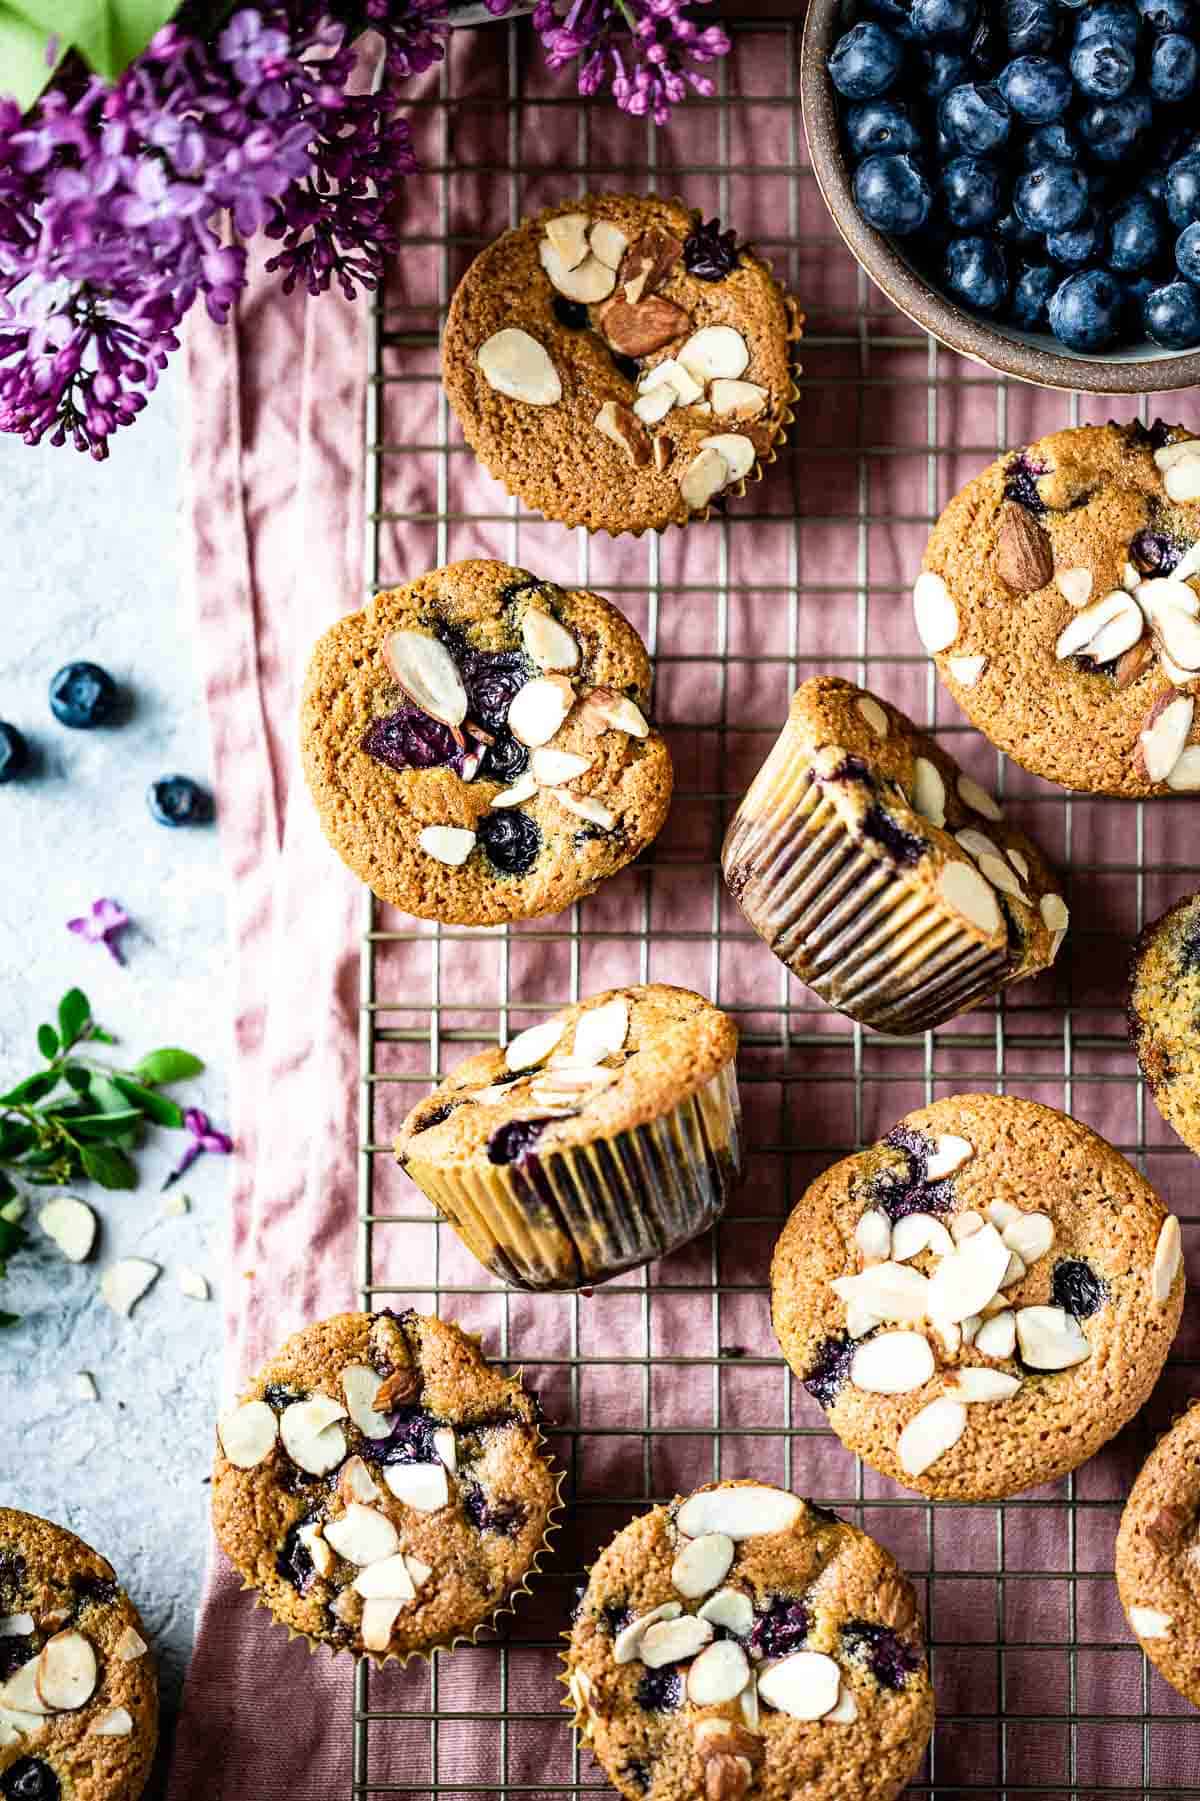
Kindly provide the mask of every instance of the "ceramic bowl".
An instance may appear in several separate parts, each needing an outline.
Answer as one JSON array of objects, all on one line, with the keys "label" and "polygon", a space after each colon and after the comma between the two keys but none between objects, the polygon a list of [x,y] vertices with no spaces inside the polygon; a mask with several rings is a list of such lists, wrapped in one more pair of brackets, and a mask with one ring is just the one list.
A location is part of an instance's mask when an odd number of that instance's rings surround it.
[{"label": "ceramic bowl", "polygon": [[1070,352],[1047,333],[1031,333],[993,323],[967,310],[930,285],[894,242],[866,223],[853,202],[850,172],[840,144],[834,89],[826,66],[833,43],[854,19],[846,0],[810,0],[802,41],[801,98],[813,173],[838,231],[863,269],[896,307],[950,349],[1003,374],[1046,387],[1087,392],[1137,395],[1200,385],[1200,349],[1177,353],[1146,344],[1100,357]]}]

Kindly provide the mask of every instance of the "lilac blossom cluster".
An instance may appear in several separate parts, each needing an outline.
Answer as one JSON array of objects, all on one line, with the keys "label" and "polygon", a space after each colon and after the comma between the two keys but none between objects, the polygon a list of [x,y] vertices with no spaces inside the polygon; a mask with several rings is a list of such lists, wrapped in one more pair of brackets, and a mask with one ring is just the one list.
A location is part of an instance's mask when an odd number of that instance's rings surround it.
[{"label": "lilac blossom cluster", "polygon": [[730,39],[719,26],[700,27],[682,11],[682,0],[573,0],[565,16],[560,18],[553,0],[538,0],[532,16],[552,70],[577,61],[579,94],[590,97],[609,85],[620,109],[636,116],[650,115],[657,124],[666,124],[673,106],[686,98],[688,88],[706,98],[714,93],[714,83],[695,66],[710,63],[729,53]]}]

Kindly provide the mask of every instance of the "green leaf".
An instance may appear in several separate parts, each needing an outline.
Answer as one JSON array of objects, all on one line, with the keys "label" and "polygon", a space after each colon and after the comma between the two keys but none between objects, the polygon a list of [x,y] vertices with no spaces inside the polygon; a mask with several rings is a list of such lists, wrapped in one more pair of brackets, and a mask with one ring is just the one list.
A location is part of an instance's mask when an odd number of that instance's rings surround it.
[{"label": "green leaf", "polygon": [[118,1042],[114,1035],[93,1024],[89,1030],[88,1037],[90,1042],[113,1045]]},{"label": "green leaf", "polygon": [[16,1196],[17,1192],[16,1187],[4,1172],[0,1170],[0,1207]]},{"label": "green leaf", "polygon": [[0,1329],[8,1328],[17,1325],[20,1321],[21,1316],[14,1314],[0,1311]]},{"label": "green leaf", "polygon": [[34,25],[60,33],[63,40],[82,53],[96,73],[108,81],[114,81],[178,9],[178,0],[8,0],[8,5]]},{"label": "green leaf", "polygon": [[28,1233],[18,1224],[0,1219],[0,1258],[5,1258],[21,1248],[28,1243]]},{"label": "green leaf", "polygon": [[28,1121],[18,1119],[0,1120],[0,1158],[13,1159],[24,1155],[37,1141],[37,1131]]},{"label": "green leaf", "polygon": [[121,1151],[108,1145],[87,1143],[80,1146],[80,1154],[84,1173],[103,1187],[110,1190],[131,1189],[136,1186],[136,1172],[128,1157]]},{"label": "green leaf", "polygon": [[152,1085],[175,1082],[200,1074],[204,1068],[203,1062],[192,1054],[183,1050],[174,1048],[165,1048],[151,1052],[136,1065],[133,1073],[141,1082]]},{"label": "green leaf", "polygon": [[44,1023],[37,1028],[37,1043],[40,1054],[44,1057],[47,1062],[53,1062],[59,1051],[59,1041],[58,1036],[53,1027]]},{"label": "green leaf", "polygon": [[173,1100],[124,1076],[116,1075],[113,1079],[114,1084],[127,1099],[132,1102],[156,1124],[175,1129],[183,1128],[185,1111]]},{"label": "green leaf", "polygon": [[136,1108],[127,1108],[120,1112],[104,1112],[72,1116],[68,1122],[70,1132],[93,1137],[115,1137],[131,1125],[140,1123],[143,1114]]},{"label": "green leaf", "polygon": [[57,1086],[59,1078],[57,1072],[43,1071],[25,1079],[0,1097],[0,1106],[31,1105],[44,1098]]},{"label": "green leaf", "polygon": [[23,7],[13,5],[10,0],[0,0],[0,94],[14,99],[23,112],[29,108],[48,84],[68,45],[60,39],[57,57],[52,61],[48,56],[48,46],[55,32],[53,24],[38,23],[26,17]]},{"label": "green leaf", "polygon": [[62,1075],[69,1086],[77,1095],[88,1096],[91,1088],[92,1078],[91,1072],[79,1065],[69,1064],[63,1067]]},{"label": "green leaf", "polygon": [[91,1072],[90,1097],[96,1109],[105,1112],[125,1112],[129,1103],[109,1074],[97,1072]]},{"label": "green leaf", "polygon": [[68,1047],[77,1041],[90,1019],[91,1009],[87,996],[78,988],[71,988],[61,999],[58,1009],[60,1033],[64,1047]]}]

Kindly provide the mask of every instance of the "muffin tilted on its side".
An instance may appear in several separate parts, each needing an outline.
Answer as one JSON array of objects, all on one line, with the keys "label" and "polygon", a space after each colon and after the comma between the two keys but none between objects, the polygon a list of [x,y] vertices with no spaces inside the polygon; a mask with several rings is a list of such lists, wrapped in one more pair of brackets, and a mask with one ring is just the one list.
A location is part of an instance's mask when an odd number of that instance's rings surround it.
[{"label": "muffin tilted on its side", "polygon": [[846,1446],[890,1479],[940,1499],[979,1500],[1006,1497],[1066,1475],[1098,1451],[1142,1407],[1161,1371],[1181,1316],[1185,1287],[1179,1222],[1118,1152],[1085,1126],[1040,1103],[996,1095],[965,1095],[942,1100],[907,1116],[881,1142],[835,1164],[810,1186],[786,1224],[771,1263],[772,1320],[786,1359]]},{"label": "muffin tilted on its side", "polygon": [[638,633],[608,601],[582,590],[564,590],[509,565],[474,559],[437,570],[375,597],[367,608],[337,621],[316,643],[305,682],[301,721],[303,766],[326,836],[343,860],[382,899],[414,915],[451,924],[492,924],[561,911],[625,866],[656,836],[666,817],[672,786],[671,760],[661,735],[647,721],[651,667]]},{"label": "muffin tilted on its side", "polygon": [[1142,1073],[1160,1114],[1187,1145],[1200,1156],[1200,895],[1186,896],[1145,929],[1136,944],[1131,964],[1128,1015],[1130,1037]]},{"label": "muffin tilted on its side", "polygon": [[9,1801],[137,1801],[149,1776],[157,1741],[158,1701],[156,1673],[140,1617],[106,1561],[72,1533],[46,1520],[14,1509],[0,1508],[0,1793]]},{"label": "muffin tilted on its side", "polygon": [[595,1283],[672,1251],[714,1224],[741,1170],[740,1117],[735,1068],[737,1028],[720,1009],[688,990],[655,984],[609,991],[564,1009],[498,1048],[469,1058],[407,1116],[395,1144],[399,1161],[484,1266],[504,1280],[527,1289],[572,1289]]},{"label": "muffin tilted on its side", "polygon": [[975,726],[1023,767],[1068,789],[1138,797],[1200,790],[1200,438],[1159,420],[1149,429],[1139,423],[1066,428],[995,461],[952,499],[933,530],[913,596],[917,632],[954,697]]},{"label": "muffin tilted on its side", "polygon": [[485,468],[532,509],[570,526],[633,534],[707,516],[711,502],[743,492],[745,481],[771,460],[792,416],[795,387],[791,355],[803,319],[763,262],[726,231],[674,200],[596,193],[564,201],[500,236],[474,260],[452,298],[442,346],[443,382],[466,439]]},{"label": "muffin tilted on its side", "polygon": [[1115,1547],[1115,1573],[1122,1606],[1144,1652],[1165,1679],[1193,1705],[1200,1708],[1200,1632],[1197,1628],[1195,1570],[1200,1551],[1200,1404],[1193,1403],[1159,1440],[1136,1479],[1123,1511]]},{"label": "muffin tilted on its side", "polygon": [[933,1726],[934,1701],[913,1588],[887,1551],[833,1513],[780,1488],[753,1481],[731,1481],[704,1487],[633,1519],[599,1555],[573,1619],[565,1681],[576,1728],[618,1791],[630,1801],[737,1801],[759,1795],[778,1801],[893,1801],[919,1767]]},{"label": "muffin tilted on its side", "polygon": [[438,1317],[386,1312],[335,1316],[296,1332],[219,1418],[212,1509],[218,1541],[248,1588],[288,1632],[340,1652],[403,1660],[472,1640],[524,1591],[555,1526],[559,1482],[544,1447],[536,1403],[519,1381],[488,1365],[474,1337]]},{"label": "muffin tilted on its side", "polygon": [[722,859],[727,886],[756,932],[790,970],[837,1010],[884,1033],[907,1033],[933,1028],[1053,962],[1069,917],[1053,874],[1036,846],[1005,820],[996,799],[964,773],[944,750],[894,707],[836,677],[814,677],[797,689],[782,733],[737,809],[726,836]]}]

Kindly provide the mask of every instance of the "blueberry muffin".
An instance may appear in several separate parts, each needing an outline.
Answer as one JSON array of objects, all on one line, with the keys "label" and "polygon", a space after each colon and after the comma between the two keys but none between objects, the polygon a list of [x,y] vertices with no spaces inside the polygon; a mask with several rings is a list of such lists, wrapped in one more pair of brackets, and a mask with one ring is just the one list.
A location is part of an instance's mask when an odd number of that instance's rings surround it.
[{"label": "blueberry muffin", "polygon": [[505,564],[473,559],[444,568],[377,596],[365,610],[343,617],[317,641],[301,702],[302,759],[325,834],[342,859],[380,898],[412,914],[453,924],[484,925],[558,912],[591,892],[652,842],[665,820],[672,788],[672,765],[662,737],[646,720],[652,671],[634,628],[606,600],[582,590],[567,591]]},{"label": "blueberry muffin", "polygon": [[1133,1485],[1122,1515],[1116,1543],[1115,1571],[1119,1594],[1130,1625],[1143,1650],[1164,1677],[1192,1706],[1200,1706],[1200,1617],[1197,1612],[1195,1573],[1200,1554],[1200,1409],[1193,1403],[1160,1439]]},{"label": "blueberry muffin", "polygon": [[1041,1104],[997,1094],[950,1097],[910,1114],[880,1142],[834,1165],[808,1188],[786,1225],[771,1262],[772,1322],[788,1362],[846,1446],[890,1479],[937,1498],[973,1501],[1003,1497],[1059,1478],[1086,1461],[1136,1414],[1156,1382],[1180,1319],[1185,1287],[1179,1223],[1120,1154],[1083,1125]]},{"label": "blueberry muffin", "polygon": [[634,1801],[738,1801],[746,1795],[780,1801],[892,1801],[919,1766],[933,1726],[934,1701],[913,1589],[890,1555],[868,1536],[828,1511],[772,1485],[744,1481],[713,1484],[645,1513],[621,1530],[598,1558],[576,1611],[566,1661],[567,1700],[577,1729],[620,1794]]},{"label": "blueberry muffin", "polygon": [[1131,966],[1128,1020],[1131,1040],[1141,1072],[1161,1114],[1191,1149],[1200,1155],[1200,896],[1199,892],[1181,900],[1143,931],[1135,948]]},{"label": "blueberry muffin", "polygon": [[1200,687],[1200,438],[1159,421],[1150,430],[1139,424],[1076,427],[1052,433],[1023,450],[1007,453],[967,485],[942,514],[931,537],[913,596],[917,631],[952,694],[974,724],[1023,767],[1066,788],[1138,797],[1200,790],[1200,722],[1195,709]]},{"label": "blueberry muffin", "polygon": [[803,320],[767,266],[714,221],[706,222],[677,201],[599,193],[564,201],[505,233],[476,257],[452,298],[443,342],[442,365],[446,391],[469,444],[489,472],[530,508],[565,524],[618,534],[681,524],[734,494],[770,460],[790,421],[795,389],[790,355]]},{"label": "blueberry muffin", "polygon": [[137,1801],[148,1778],[157,1742],[158,1699],[156,1674],[143,1624],[108,1562],[72,1533],[35,1515],[0,1507],[0,1794],[8,1801]]},{"label": "blueberry muffin", "polygon": [[559,1512],[558,1483],[539,1430],[537,1404],[519,1382],[488,1366],[474,1337],[435,1317],[386,1312],[335,1316],[297,1331],[218,1420],[212,1513],[219,1542],[244,1582],[279,1623],[316,1644],[376,1660],[406,1659],[473,1639],[526,1589]]},{"label": "blueberry muffin", "polygon": [[408,1115],[395,1142],[398,1160],[486,1268],[509,1283],[528,1289],[571,1289],[593,1284],[671,1251],[714,1224],[741,1169],[740,1117],[735,1067],[737,1030],[727,1015],[696,993],[658,984],[606,991],[519,1033],[505,1048],[485,1051],[464,1062]]},{"label": "blueberry muffin", "polygon": [[814,677],[797,689],[782,733],[737,810],[724,841],[723,869],[731,893],[755,931],[791,971],[839,1011],[884,1033],[907,1033],[933,1028],[1053,962],[1069,920],[1055,877],[1036,846],[1004,818],[997,801],[895,707],[837,677]]}]

